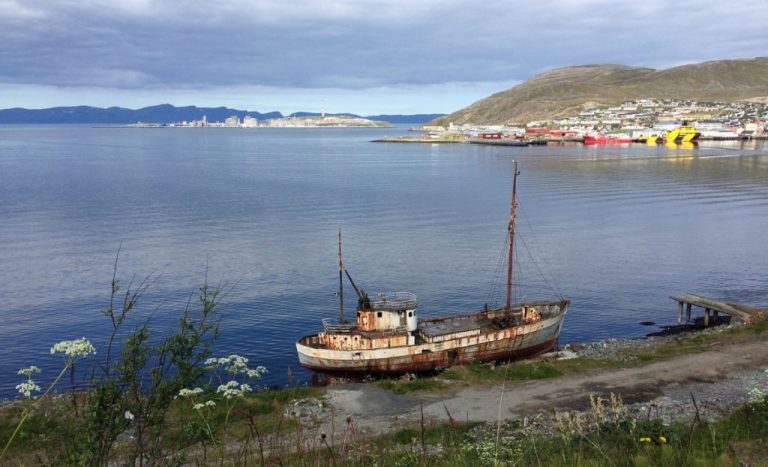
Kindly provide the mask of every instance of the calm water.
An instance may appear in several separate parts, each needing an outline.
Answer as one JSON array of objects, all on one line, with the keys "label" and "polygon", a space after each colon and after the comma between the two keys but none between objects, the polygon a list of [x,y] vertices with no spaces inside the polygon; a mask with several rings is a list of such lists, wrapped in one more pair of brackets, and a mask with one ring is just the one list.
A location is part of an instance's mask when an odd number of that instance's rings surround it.
[{"label": "calm water", "polygon": [[[299,369],[293,341],[320,328],[320,318],[337,316],[336,230],[343,228],[345,263],[358,284],[369,292],[406,290],[418,294],[422,317],[464,312],[503,302],[499,260],[503,252],[514,158],[521,162],[517,300],[563,295],[573,300],[560,342],[643,335],[654,329],[639,325],[642,320],[669,325],[676,317],[676,306],[668,295],[691,291],[759,306],[768,306],[768,146],[733,144],[682,150],[640,146],[609,148],[580,147],[500,148],[465,145],[371,144],[368,140],[406,132],[402,129],[141,129],[38,126],[0,128],[0,397],[14,397],[18,368],[35,363],[46,370],[40,380],[52,379],[60,360],[48,354],[53,342],[85,336],[102,345],[109,327],[100,311],[107,302],[114,258],[122,244],[119,269],[123,284],[150,276],[150,285],[129,328],[147,319],[161,332],[175,321],[204,279],[227,288],[218,354],[239,353],[270,369],[267,385],[286,384],[289,367],[300,381],[308,380],[308,373]],[[355,307],[351,287],[346,287],[348,311]]]}]

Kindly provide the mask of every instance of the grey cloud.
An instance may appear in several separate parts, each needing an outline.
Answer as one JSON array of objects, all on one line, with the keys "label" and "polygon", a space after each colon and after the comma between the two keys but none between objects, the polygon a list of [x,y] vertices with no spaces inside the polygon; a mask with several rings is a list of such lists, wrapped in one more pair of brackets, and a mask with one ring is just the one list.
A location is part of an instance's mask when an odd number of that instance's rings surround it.
[{"label": "grey cloud", "polygon": [[[0,14],[0,82],[69,86],[107,86],[125,88],[258,85],[288,87],[334,87],[361,89],[379,86],[426,85],[449,82],[498,81],[521,80],[550,67],[587,63],[619,63],[648,66],[685,61],[764,55],[768,35],[762,27],[768,18],[768,6],[746,2],[723,5],[691,0],[678,2],[673,12],[661,1],[629,3],[598,0],[530,3],[449,1],[417,3],[400,1],[353,2],[344,0],[319,3],[300,0],[284,7],[273,1],[189,2],[130,0],[118,3],[85,0],[80,2],[52,1],[44,10],[9,2],[13,7]],[[747,21],[742,14],[746,7],[751,12]]]}]

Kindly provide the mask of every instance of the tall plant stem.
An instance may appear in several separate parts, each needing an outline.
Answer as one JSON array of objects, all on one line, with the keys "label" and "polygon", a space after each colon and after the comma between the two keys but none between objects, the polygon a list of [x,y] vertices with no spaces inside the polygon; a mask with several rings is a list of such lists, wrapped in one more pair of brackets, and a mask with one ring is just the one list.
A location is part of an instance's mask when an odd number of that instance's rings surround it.
[{"label": "tall plant stem", "polygon": [[0,453],[0,460],[2,460],[5,454],[21,427],[33,410],[37,408],[43,399],[60,380],[70,366],[69,362],[63,367],[61,371],[53,382],[42,396],[40,396],[34,404],[26,409],[19,423],[11,436],[4,446],[2,453]]}]

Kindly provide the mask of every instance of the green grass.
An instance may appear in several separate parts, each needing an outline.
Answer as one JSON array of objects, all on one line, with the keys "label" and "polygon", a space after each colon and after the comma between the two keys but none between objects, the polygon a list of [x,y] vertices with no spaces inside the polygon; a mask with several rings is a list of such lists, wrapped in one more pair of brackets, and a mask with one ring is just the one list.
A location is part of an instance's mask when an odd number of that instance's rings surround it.
[{"label": "green grass", "polygon": [[504,432],[497,441],[495,427],[478,430],[478,424],[453,422],[427,426],[410,426],[385,435],[366,438],[351,438],[348,444],[317,448],[300,454],[290,453],[272,461],[277,465],[330,465],[493,466],[498,465],[545,466],[671,466],[768,465],[768,403],[748,404],[724,419],[711,423],[696,421],[692,418],[668,426],[654,418],[633,419],[625,418],[615,422],[605,422],[578,432],[556,432],[550,436],[527,432],[518,425],[513,433]]},{"label": "green grass", "polygon": [[494,383],[504,381],[524,381],[554,378],[567,374],[575,374],[599,369],[612,368],[619,366],[618,362],[611,360],[602,360],[583,358],[575,358],[566,360],[542,361],[536,361],[530,362],[524,361],[501,364],[474,362],[467,365],[454,367],[445,370],[437,377],[450,381],[461,382],[468,385]]},{"label": "green grass", "polygon": [[[69,397],[48,400],[27,418],[10,447],[6,458],[19,459],[22,464],[63,463],[65,454],[61,449],[68,436],[72,436],[74,415],[68,408]],[[296,431],[296,420],[282,416],[290,401],[316,397],[322,391],[315,388],[298,387],[255,392],[237,401],[228,419],[228,436],[242,439],[253,427],[263,435],[271,435]],[[203,442],[210,445],[211,441],[205,420],[191,408],[193,402],[180,398],[173,402],[167,413],[163,426],[164,433],[163,445],[170,452],[178,451]],[[20,419],[23,401],[0,406],[0,451],[16,428]],[[210,410],[204,409],[208,424],[218,438],[225,423],[227,408],[226,403],[213,393],[200,395],[201,400],[217,400],[217,406]]]},{"label": "green grass", "polygon": [[695,333],[684,337],[678,340],[656,346],[652,348],[635,352],[631,352],[627,355],[633,356],[642,364],[688,354],[699,353],[710,349],[713,345],[748,341],[761,336],[768,331],[768,319],[763,316],[754,319],[750,326],[735,326],[718,333],[703,334]]},{"label": "green grass", "polygon": [[390,380],[383,380],[375,383],[380,387],[391,391],[396,394],[405,394],[411,392],[417,392],[436,391],[445,389],[446,385],[441,381],[431,378],[422,378],[408,381]]}]

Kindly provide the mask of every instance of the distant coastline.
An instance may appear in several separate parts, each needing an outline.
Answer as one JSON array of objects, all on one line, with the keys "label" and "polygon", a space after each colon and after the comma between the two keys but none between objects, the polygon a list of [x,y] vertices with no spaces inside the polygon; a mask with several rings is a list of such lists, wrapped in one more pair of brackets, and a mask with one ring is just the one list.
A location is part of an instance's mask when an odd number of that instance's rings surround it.
[{"label": "distant coastline", "polygon": [[[107,125],[129,125],[141,122],[146,125],[153,124],[159,126],[183,122],[201,121],[205,119],[210,122],[223,122],[227,119],[234,117],[240,120],[251,119],[262,122],[287,118],[301,119],[322,117],[322,113],[296,112],[285,117],[281,112],[275,111],[265,113],[220,107],[202,107],[190,106],[178,107],[168,104],[164,104],[136,109],[116,107],[102,108],[87,106],[55,107],[43,109],[28,109],[22,108],[0,109],[0,124],[84,124]],[[360,118],[392,124],[422,124],[443,116],[445,114],[379,115],[362,116],[345,113],[343,114],[324,114],[329,118],[346,118],[355,119]]]}]

